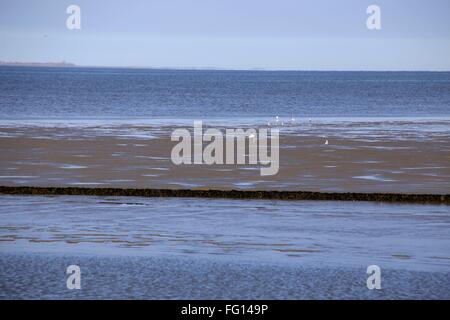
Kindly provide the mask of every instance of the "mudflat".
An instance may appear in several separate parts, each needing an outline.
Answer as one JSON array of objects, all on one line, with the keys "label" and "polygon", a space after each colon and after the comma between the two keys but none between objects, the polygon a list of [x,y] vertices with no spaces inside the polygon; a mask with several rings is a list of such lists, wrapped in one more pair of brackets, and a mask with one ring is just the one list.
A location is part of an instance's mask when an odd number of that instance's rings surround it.
[{"label": "mudflat", "polygon": [[[79,186],[124,188],[254,190],[274,190],[336,192],[379,192],[445,194],[450,190],[450,120],[422,121],[380,121],[303,122],[287,123],[280,127],[279,172],[272,176],[260,176],[260,164],[210,165],[202,164],[174,165],[171,160],[171,150],[178,143],[170,139],[172,131],[181,127],[189,129],[189,125],[154,125],[123,123],[71,125],[0,125],[0,185],[11,186]],[[255,128],[269,127],[260,123]]]}]

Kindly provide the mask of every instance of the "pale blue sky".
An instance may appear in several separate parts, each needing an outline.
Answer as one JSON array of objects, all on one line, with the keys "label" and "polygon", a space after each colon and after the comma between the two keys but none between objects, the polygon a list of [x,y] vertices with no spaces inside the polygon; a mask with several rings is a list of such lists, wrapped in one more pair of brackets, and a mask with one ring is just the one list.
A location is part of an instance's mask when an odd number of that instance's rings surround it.
[{"label": "pale blue sky", "polygon": [[[450,70],[450,0],[294,0],[115,0],[0,0],[0,60],[29,62],[66,61],[82,65],[117,66],[180,67],[187,68],[249,68],[315,70]],[[366,9],[371,3],[381,6],[382,31],[371,31],[366,28]],[[66,9],[71,3],[81,6],[82,20],[82,30],[67,30],[66,25]]]}]

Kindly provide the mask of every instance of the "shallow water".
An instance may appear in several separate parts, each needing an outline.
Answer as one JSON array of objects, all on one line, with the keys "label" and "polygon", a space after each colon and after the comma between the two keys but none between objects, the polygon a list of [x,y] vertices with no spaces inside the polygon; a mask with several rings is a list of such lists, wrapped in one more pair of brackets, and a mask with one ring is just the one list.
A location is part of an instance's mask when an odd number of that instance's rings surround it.
[{"label": "shallow water", "polygon": [[[0,284],[2,297],[43,298],[59,297],[164,298],[423,298],[448,297],[450,265],[450,210],[448,206],[341,202],[230,200],[157,198],[58,196],[1,196],[0,217]],[[86,291],[79,293],[68,293],[63,280],[65,276],[63,266],[70,262],[81,265],[87,272]],[[386,273],[384,280],[386,290],[381,293],[370,293],[365,286],[367,265],[378,264]],[[29,281],[44,287],[40,291],[29,285]],[[225,283],[226,290],[218,290]]]},{"label": "shallow water", "polygon": [[[448,272],[428,272],[387,269],[382,269],[381,290],[368,290],[366,286],[366,268],[330,267],[325,265],[316,267],[306,267],[300,264],[293,265],[235,262],[231,263],[213,259],[201,259],[183,256],[178,257],[87,255],[29,254],[0,254],[0,299],[181,299],[377,299],[450,299],[450,276]],[[81,290],[68,290],[66,286],[66,267],[75,264],[81,268]]]},{"label": "shallow water", "polygon": [[316,263],[339,264],[356,266],[371,262],[382,263],[391,267],[424,270],[450,270],[450,264],[450,210],[449,206],[391,204],[356,202],[277,201],[158,198],[60,196],[55,197],[37,196],[1,196],[0,245],[3,251],[47,251],[65,253],[71,252],[112,253],[145,255],[162,254],[184,254],[294,263]]}]

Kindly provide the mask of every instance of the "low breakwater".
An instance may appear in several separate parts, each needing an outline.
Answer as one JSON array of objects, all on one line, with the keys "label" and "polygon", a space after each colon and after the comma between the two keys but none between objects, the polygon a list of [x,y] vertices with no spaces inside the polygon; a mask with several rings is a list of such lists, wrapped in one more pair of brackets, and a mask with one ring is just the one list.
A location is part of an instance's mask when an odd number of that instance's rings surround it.
[{"label": "low breakwater", "polygon": [[297,191],[257,191],[235,190],[208,190],[186,189],[153,189],[103,188],[71,187],[51,187],[13,186],[0,186],[0,194],[19,195],[73,195],[96,196],[123,196],[146,197],[180,197],[203,198],[251,199],[282,200],[310,200],[343,201],[367,201],[384,202],[417,203],[450,204],[450,194],[411,194],[389,193],[332,193]]}]

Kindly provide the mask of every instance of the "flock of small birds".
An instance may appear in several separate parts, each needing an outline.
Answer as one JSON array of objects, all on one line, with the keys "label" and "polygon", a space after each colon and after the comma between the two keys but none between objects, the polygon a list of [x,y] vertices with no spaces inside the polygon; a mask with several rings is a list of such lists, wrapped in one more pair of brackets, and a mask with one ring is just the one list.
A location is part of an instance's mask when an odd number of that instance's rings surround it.
[{"label": "flock of small birds", "polygon": [[[279,116],[276,116],[275,119],[275,123],[273,125],[277,126],[282,125],[280,126],[284,126],[284,121],[280,121],[280,120]],[[295,123],[295,119],[292,115],[290,122],[291,123]],[[324,143],[324,145],[328,145],[329,144],[329,140],[326,139]],[[272,123],[270,121],[266,124],[270,127],[272,126]],[[311,125],[312,122],[312,119],[310,118],[309,117],[308,121]]]},{"label": "flock of small birds", "polygon": [[[275,117],[275,122],[273,124],[277,126],[279,125],[284,126],[284,121],[280,121],[279,115]],[[290,122],[291,123],[295,123],[296,121],[297,120],[293,117],[291,117]],[[272,123],[270,121],[266,124],[269,126],[272,126]],[[308,121],[310,123],[312,123],[312,119],[310,117]]]}]

